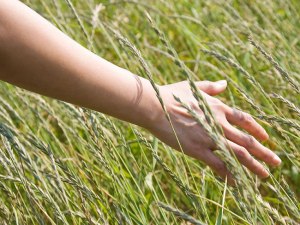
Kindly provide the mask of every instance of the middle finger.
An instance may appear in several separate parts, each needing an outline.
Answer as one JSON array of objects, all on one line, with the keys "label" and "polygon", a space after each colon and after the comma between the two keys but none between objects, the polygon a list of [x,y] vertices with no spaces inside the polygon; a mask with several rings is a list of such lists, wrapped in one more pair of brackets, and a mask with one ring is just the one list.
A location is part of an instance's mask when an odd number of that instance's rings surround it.
[{"label": "middle finger", "polygon": [[224,133],[225,135],[228,139],[245,148],[253,155],[269,164],[274,166],[278,166],[281,162],[280,158],[273,152],[269,149],[264,146],[260,143],[252,136],[245,133],[232,126],[231,124],[227,123],[223,126]]}]

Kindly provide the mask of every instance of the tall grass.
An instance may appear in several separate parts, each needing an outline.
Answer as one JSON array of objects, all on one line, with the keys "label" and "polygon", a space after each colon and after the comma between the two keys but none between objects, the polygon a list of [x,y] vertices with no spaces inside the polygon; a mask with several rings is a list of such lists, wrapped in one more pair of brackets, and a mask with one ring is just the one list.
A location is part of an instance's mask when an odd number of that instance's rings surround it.
[{"label": "tall grass", "polygon": [[[272,138],[264,144],[277,153],[284,163],[278,168],[270,168],[272,176],[263,182],[248,172],[230,155],[220,152],[220,156],[237,172],[240,182],[238,187],[230,187],[216,176],[207,166],[172,149],[141,128],[123,122],[102,114],[28,92],[4,83],[0,84],[0,224],[300,224],[300,150],[300,101],[299,88],[300,78],[299,11],[300,5],[298,1],[187,1],[183,0],[175,1],[156,0],[152,1],[108,1],[80,0],[23,0],[30,6],[52,22],[60,29],[100,56],[151,80],[155,89],[155,83],[164,84],[189,79],[192,89],[194,81],[228,79],[229,89],[219,98],[229,105],[250,112],[266,129]],[[208,130],[217,141],[221,134],[201,96],[193,88],[194,94],[206,115]],[[197,115],[190,111],[191,115],[197,120]]]}]

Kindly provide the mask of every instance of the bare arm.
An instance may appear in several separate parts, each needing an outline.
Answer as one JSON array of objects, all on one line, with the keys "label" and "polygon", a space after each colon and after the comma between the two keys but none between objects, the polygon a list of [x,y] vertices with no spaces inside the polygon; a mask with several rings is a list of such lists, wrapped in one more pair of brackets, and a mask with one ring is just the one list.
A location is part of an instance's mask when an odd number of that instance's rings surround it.
[{"label": "bare arm", "polygon": [[[146,128],[160,139],[175,149],[179,150],[179,145],[155,95],[154,91],[149,81],[133,74],[97,56],[80,45],[61,32],[47,21],[17,0],[0,0],[0,79],[29,90],[48,96],[99,111]],[[268,136],[264,129],[248,114],[233,109],[212,96],[223,92],[226,88],[226,81],[216,82],[202,81],[197,83],[198,87],[202,91],[216,118],[223,128],[226,137],[223,141],[229,145],[241,163],[254,173],[262,177],[267,177],[268,173],[261,163],[257,161],[254,157],[264,161],[269,164],[275,166],[280,164],[280,159],[271,151],[256,140],[266,140]],[[187,82],[182,82],[158,87],[176,131],[183,150],[186,154],[205,162],[222,177],[232,177],[225,165],[213,152],[218,147],[209,137],[205,130],[194,121],[187,112],[180,107],[173,97],[173,93],[190,105],[197,106]],[[243,132],[231,125],[233,124],[245,129],[249,134]],[[204,115],[198,107],[199,116]]]},{"label": "bare arm", "polygon": [[155,115],[153,106],[157,103],[155,98],[153,98],[153,91],[149,81],[143,78],[137,76],[99,57],[86,49],[61,32],[47,21],[25,5],[15,0],[0,0],[0,79],[32,91],[102,112],[113,116],[142,126],[146,126],[145,122],[149,123]]}]

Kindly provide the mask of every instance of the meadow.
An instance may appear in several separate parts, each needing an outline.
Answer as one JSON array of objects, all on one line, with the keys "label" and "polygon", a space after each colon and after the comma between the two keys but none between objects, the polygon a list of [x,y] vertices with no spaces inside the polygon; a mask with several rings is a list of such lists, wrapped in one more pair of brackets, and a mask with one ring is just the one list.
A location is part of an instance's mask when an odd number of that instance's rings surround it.
[{"label": "meadow", "polygon": [[143,129],[100,113],[32,93],[2,82],[0,84],[0,224],[189,224],[300,224],[300,29],[300,2],[296,0],[253,0],[249,1],[235,0],[176,0],[22,0],[29,6],[75,40],[98,55],[141,76],[149,78],[161,85],[189,79],[215,81],[226,78],[229,87],[219,98],[227,104],[249,113],[267,130],[271,138],[263,144],[274,151],[282,160],[281,166],[276,168],[268,167],[271,176],[262,181],[243,168],[237,160],[229,154],[220,155],[234,171],[239,181],[237,187],[232,187],[215,175],[209,167],[199,161],[173,150]]}]

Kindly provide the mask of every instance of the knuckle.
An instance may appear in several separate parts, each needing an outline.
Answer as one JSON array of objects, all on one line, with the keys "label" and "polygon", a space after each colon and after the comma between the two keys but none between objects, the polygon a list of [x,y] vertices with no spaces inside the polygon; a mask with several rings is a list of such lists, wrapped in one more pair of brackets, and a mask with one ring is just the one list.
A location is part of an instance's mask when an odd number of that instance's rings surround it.
[{"label": "knuckle", "polygon": [[255,144],[255,138],[253,136],[249,135],[245,135],[244,139],[246,140],[244,141],[245,145],[244,147],[247,148],[252,148]]},{"label": "knuckle", "polygon": [[244,120],[245,124],[249,125],[253,123],[254,121],[254,120],[252,116],[248,114],[244,114]]},{"label": "knuckle", "polygon": [[249,155],[249,154],[245,148],[239,148],[235,150],[235,152],[236,156],[240,159],[247,159]]},{"label": "knuckle", "polygon": [[225,171],[226,168],[225,167],[224,163],[220,162],[221,163],[216,163],[214,166],[215,170],[219,172],[224,171]]},{"label": "knuckle", "polygon": [[237,120],[241,120],[242,122],[243,119],[243,115],[241,111],[236,109],[233,109],[233,115]]},{"label": "knuckle", "polygon": [[234,108],[234,112],[233,112],[235,117],[243,123],[246,123],[244,124],[249,125],[253,123],[254,121],[253,117],[250,114],[242,112],[242,111],[235,109]]}]

